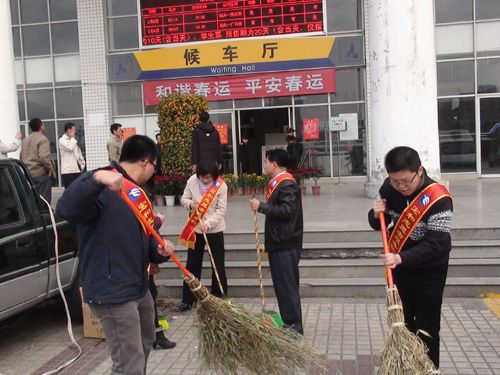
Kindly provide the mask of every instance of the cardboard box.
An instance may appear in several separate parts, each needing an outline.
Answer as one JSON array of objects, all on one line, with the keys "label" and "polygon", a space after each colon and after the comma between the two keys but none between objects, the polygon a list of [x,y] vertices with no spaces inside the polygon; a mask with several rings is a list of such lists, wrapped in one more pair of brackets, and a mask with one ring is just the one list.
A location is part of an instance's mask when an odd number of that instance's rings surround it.
[{"label": "cardboard box", "polygon": [[[83,333],[84,337],[90,338],[105,339],[104,332],[100,323],[99,319],[96,315],[92,313],[88,304],[87,304],[82,301],[83,323]],[[80,290],[80,291],[82,295],[82,291]]]}]

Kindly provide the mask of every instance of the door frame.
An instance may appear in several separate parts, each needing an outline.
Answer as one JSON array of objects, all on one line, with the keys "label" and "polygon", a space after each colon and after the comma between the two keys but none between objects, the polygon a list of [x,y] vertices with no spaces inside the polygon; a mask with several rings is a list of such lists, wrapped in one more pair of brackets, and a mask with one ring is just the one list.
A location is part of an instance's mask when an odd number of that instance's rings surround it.
[{"label": "door frame", "polygon": [[483,178],[496,178],[500,177],[500,174],[497,173],[493,174],[483,174],[481,164],[482,164],[481,143],[481,119],[480,112],[481,99],[496,98],[500,99],[500,93],[492,93],[490,94],[478,94],[476,97],[475,108],[476,114],[475,112],[476,125],[475,123],[476,137],[476,166],[477,172],[479,177]]}]

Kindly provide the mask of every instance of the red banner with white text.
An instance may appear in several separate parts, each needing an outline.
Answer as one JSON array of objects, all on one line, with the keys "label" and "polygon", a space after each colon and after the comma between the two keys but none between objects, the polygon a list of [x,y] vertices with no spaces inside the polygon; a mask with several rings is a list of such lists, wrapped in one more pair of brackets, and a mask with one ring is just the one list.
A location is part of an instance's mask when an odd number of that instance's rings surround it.
[{"label": "red banner with white text", "polygon": [[190,93],[207,97],[207,101],[212,101],[261,97],[268,97],[330,93],[335,92],[335,68],[280,72],[257,74],[193,78],[144,82],[144,98],[146,106],[157,105],[161,97],[174,93]]}]

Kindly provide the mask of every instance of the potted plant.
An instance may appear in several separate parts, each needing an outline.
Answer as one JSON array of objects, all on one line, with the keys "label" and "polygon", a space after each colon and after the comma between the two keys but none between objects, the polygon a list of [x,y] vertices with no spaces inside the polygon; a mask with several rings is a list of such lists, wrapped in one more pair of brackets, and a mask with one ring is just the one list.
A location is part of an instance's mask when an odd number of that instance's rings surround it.
[{"label": "potted plant", "polygon": [[267,185],[267,181],[265,176],[256,176],[257,192],[257,194],[262,195],[264,195],[265,188]]},{"label": "potted plant", "polygon": [[228,188],[228,196],[232,196],[236,194],[238,189],[238,181],[237,177],[233,174],[223,174],[222,177],[226,183],[226,184]]},{"label": "potted plant", "polygon": [[289,171],[294,177],[301,190],[301,194],[304,195],[306,194],[306,187],[304,184],[306,169],[307,168],[302,168],[298,169],[294,169]]},{"label": "potted plant", "polygon": [[161,179],[162,176],[155,176],[154,181],[154,189],[153,187],[154,195],[154,201],[155,205],[160,206],[165,206],[164,189],[165,191],[164,183]]},{"label": "potted plant", "polygon": [[317,168],[311,168],[308,173],[309,177],[313,179],[315,184],[311,187],[313,196],[319,196],[320,194],[320,187],[318,184],[319,179],[322,175],[322,173],[321,169]]},{"label": "potted plant", "polygon": [[239,181],[242,188],[242,194],[245,195],[250,195],[251,179],[251,175],[246,173],[243,173],[240,177]]},{"label": "potted plant", "polygon": [[249,175],[250,193],[250,194],[255,195],[257,192],[257,174],[254,173]]}]

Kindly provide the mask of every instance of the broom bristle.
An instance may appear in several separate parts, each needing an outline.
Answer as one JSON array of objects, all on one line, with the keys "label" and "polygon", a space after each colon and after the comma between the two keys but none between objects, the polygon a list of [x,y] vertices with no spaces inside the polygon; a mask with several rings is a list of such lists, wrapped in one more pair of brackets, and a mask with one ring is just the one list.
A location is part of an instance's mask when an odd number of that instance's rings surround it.
[{"label": "broom bristle", "polygon": [[424,342],[417,336],[409,331],[404,323],[404,314],[401,300],[396,287],[387,289],[387,296],[388,318],[389,332],[382,350],[380,354],[381,360],[381,366],[376,374],[381,375],[427,375],[432,373],[436,369],[427,354],[428,350]]},{"label": "broom bristle", "polygon": [[318,374],[327,372],[327,365],[325,360],[318,355],[313,347],[299,334],[292,330],[274,327],[260,317],[246,310],[244,306],[227,300],[223,300],[208,294],[205,287],[201,285],[194,277],[186,281],[199,301],[196,308],[199,340],[199,354],[203,367],[221,374],[237,374],[242,368],[258,374],[280,375],[293,372],[299,369],[306,370],[313,370]]}]

